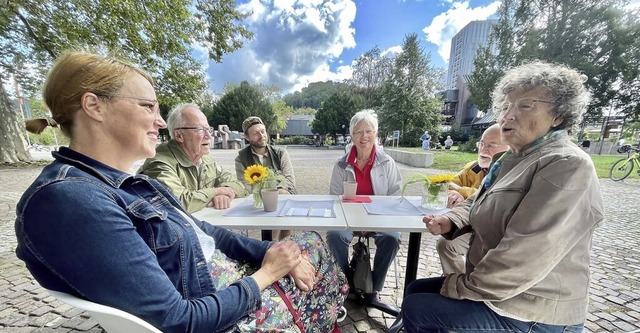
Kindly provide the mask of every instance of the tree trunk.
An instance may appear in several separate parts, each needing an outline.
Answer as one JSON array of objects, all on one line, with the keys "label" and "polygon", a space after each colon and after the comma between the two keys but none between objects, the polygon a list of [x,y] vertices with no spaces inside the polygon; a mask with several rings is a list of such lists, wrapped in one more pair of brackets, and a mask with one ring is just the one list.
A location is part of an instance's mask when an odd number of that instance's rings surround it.
[{"label": "tree trunk", "polygon": [[0,82],[0,163],[4,164],[8,163],[27,162],[33,161],[32,160],[25,143],[26,141],[24,126],[23,122],[19,120],[17,115],[12,108],[4,87]]}]

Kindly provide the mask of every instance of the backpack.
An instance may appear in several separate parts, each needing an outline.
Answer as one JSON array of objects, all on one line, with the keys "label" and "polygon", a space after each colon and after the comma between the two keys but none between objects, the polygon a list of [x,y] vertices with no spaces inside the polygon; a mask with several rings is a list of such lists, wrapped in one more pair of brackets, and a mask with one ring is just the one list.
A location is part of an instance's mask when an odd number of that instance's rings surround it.
[{"label": "backpack", "polygon": [[366,244],[361,237],[359,237],[357,242],[353,245],[353,254],[350,262],[350,266],[353,272],[353,285],[356,292],[361,295],[373,292],[373,288],[372,273],[370,261],[370,255],[368,243],[368,237]]}]

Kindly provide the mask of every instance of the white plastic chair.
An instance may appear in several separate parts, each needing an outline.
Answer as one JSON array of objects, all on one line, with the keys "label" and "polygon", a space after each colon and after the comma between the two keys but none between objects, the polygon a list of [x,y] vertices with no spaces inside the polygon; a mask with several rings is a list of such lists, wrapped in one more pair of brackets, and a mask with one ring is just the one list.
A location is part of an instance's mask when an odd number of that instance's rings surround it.
[{"label": "white plastic chair", "polygon": [[53,296],[62,302],[90,313],[93,319],[97,321],[104,330],[113,333],[117,332],[138,333],[160,333],[162,332],[143,320],[133,315],[118,309],[88,301],[66,293],[50,290],[46,290]]}]

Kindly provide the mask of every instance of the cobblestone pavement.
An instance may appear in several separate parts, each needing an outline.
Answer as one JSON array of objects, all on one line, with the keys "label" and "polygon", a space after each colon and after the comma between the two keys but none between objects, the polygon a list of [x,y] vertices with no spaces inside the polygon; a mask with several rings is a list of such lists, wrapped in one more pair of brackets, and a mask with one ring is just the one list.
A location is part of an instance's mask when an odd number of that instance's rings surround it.
[{"label": "cobblestone pavement", "polygon": [[[585,332],[630,332],[640,329],[640,252],[638,236],[639,215],[640,182],[614,182],[603,178],[601,182],[608,222],[596,231],[592,253],[592,272],[591,297]],[[40,167],[17,169],[0,169],[0,332],[102,332],[101,328],[85,313],[63,304],[47,294],[31,277],[20,260],[15,257],[16,240],[14,231],[15,205],[25,189],[41,171]],[[288,147],[294,166],[299,192],[304,194],[327,193],[333,163],[343,151],[318,148]],[[377,310],[363,308],[347,300],[348,317],[341,325],[343,332],[383,332],[395,319]],[[408,234],[403,234],[403,243],[397,258],[398,278],[396,285],[393,264],[390,269],[382,296],[384,302],[400,305],[407,252]],[[426,232],[422,237],[421,256],[418,277],[438,276],[442,273],[435,250],[435,238]],[[228,171],[233,171],[233,159],[238,151],[215,150],[212,154]],[[414,168],[399,164],[403,177],[415,172],[434,173],[438,170]],[[258,231],[250,231],[251,237],[259,237]]]}]

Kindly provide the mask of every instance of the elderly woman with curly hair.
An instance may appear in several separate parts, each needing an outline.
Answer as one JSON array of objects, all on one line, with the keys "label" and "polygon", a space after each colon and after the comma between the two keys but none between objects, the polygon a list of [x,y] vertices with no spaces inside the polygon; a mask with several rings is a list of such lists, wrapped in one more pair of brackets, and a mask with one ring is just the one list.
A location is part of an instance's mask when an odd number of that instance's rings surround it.
[{"label": "elderly woman with curly hair", "polygon": [[510,147],[492,166],[479,191],[444,215],[423,217],[423,221],[431,233],[451,239],[467,232],[472,233],[466,264],[466,272],[436,278],[416,280],[408,286],[402,307],[404,324],[407,332],[508,332],[582,332],[588,304],[590,250],[594,228],[603,221],[603,205],[599,183],[592,160],[570,140],[569,132],[579,121],[589,99],[584,76],[569,67],[536,61],[508,70],[494,89],[493,101],[498,110],[502,141]]}]

